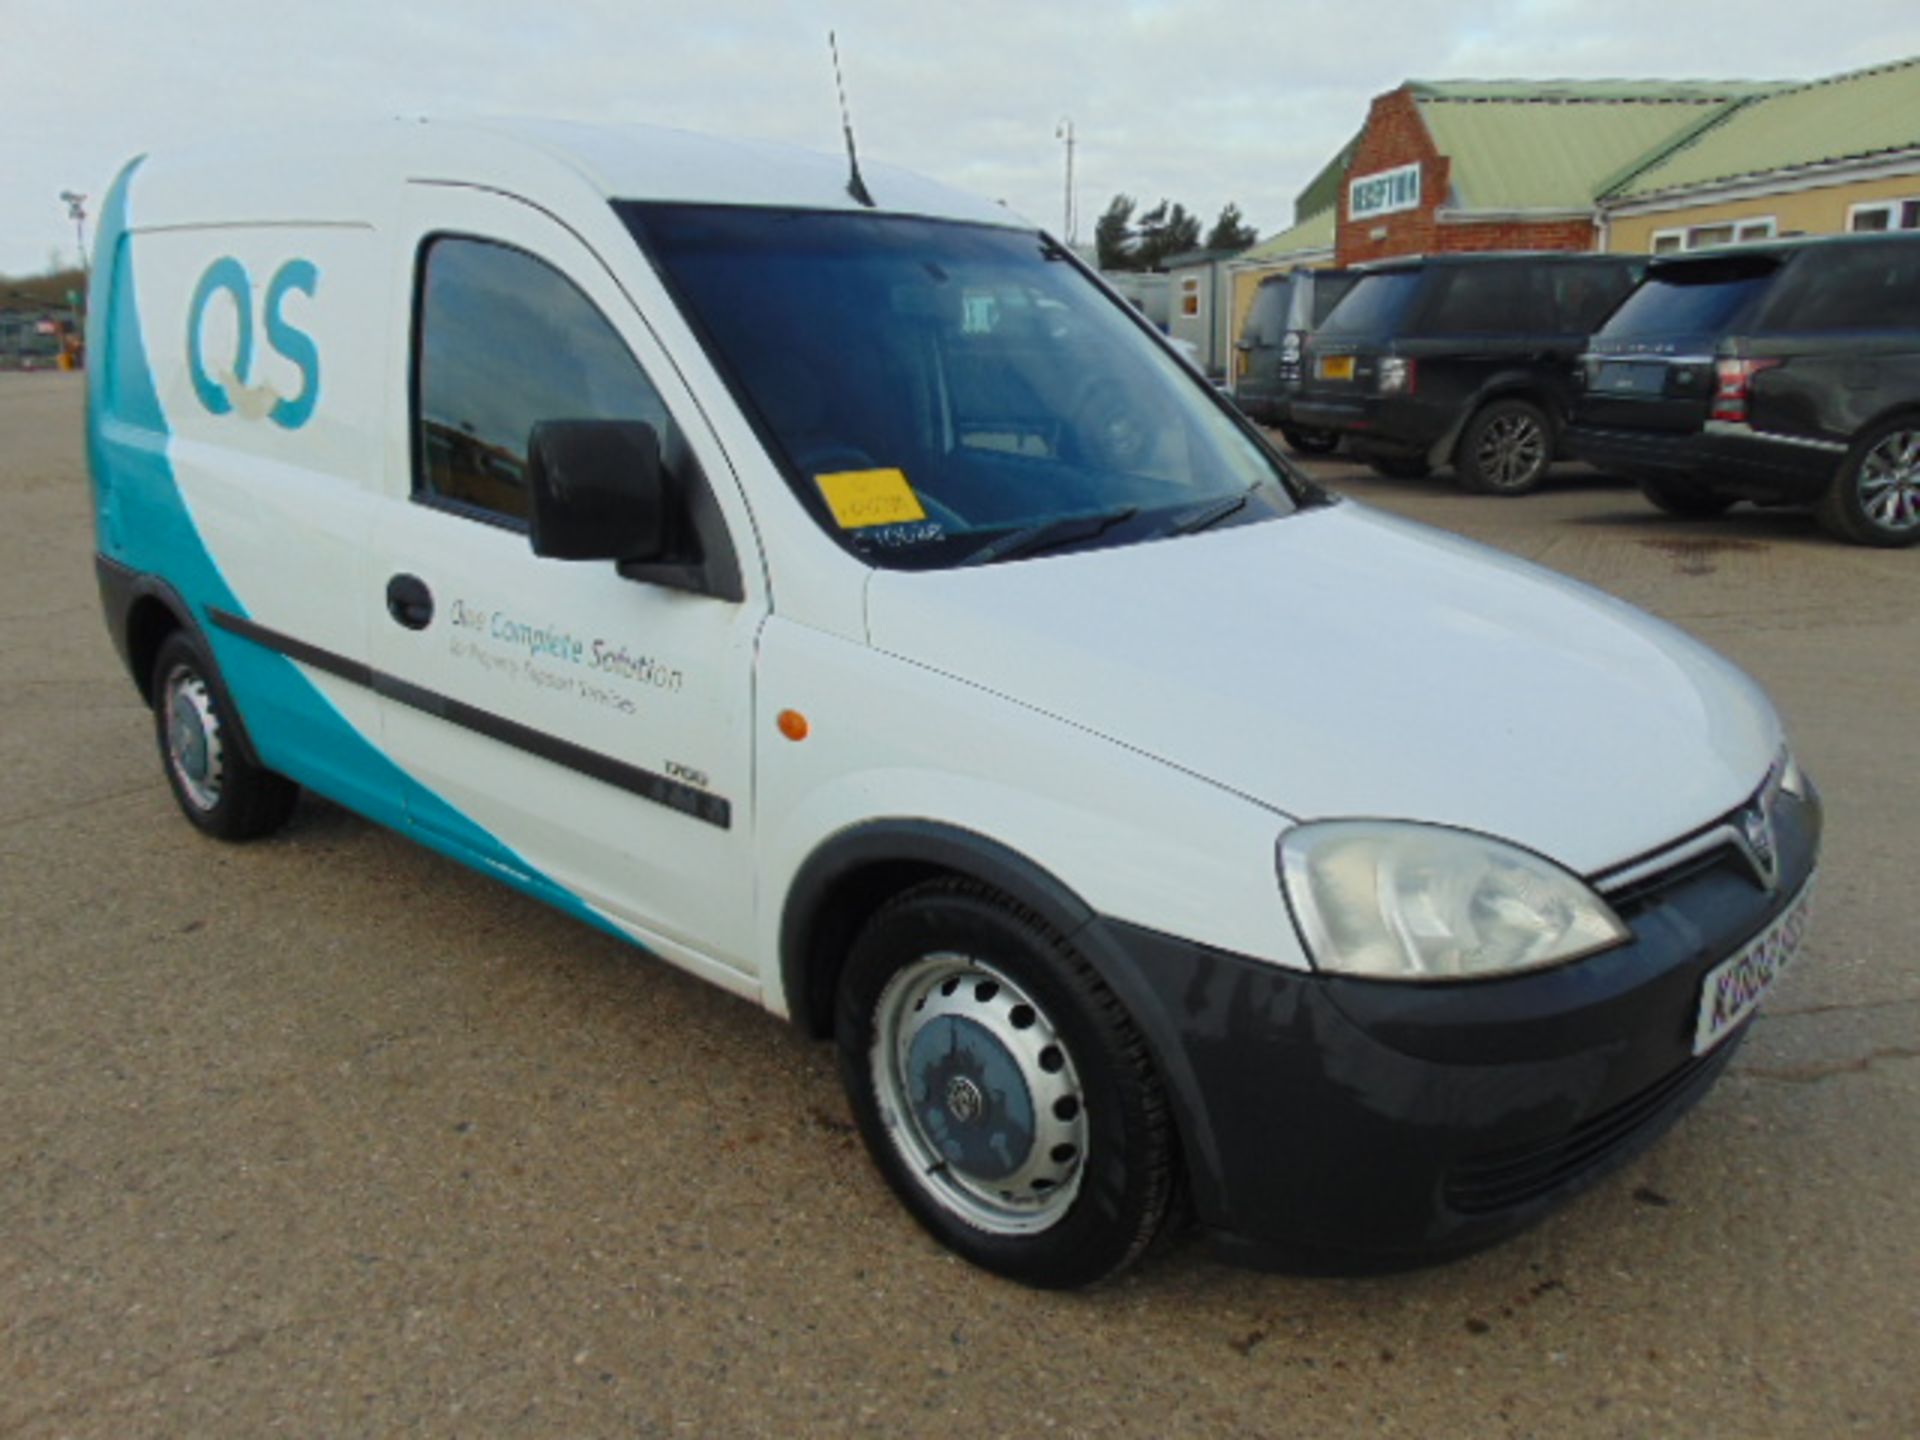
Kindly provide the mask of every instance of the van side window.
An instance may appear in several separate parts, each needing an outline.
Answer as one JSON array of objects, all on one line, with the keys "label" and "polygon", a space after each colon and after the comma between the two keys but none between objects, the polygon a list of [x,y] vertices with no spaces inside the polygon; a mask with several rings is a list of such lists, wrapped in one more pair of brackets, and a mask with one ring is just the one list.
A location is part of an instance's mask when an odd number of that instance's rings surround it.
[{"label": "van side window", "polygon": [[537,421],[568,419],[633,419],[654,425],[669,466],[685,449],[659,395],[610,323],[581,291],[549,264],[500,243],[440,236],[429,242],[421,269],[415,340],[415,495],[520,525],[530,518],[525,475],[529,431]]}]

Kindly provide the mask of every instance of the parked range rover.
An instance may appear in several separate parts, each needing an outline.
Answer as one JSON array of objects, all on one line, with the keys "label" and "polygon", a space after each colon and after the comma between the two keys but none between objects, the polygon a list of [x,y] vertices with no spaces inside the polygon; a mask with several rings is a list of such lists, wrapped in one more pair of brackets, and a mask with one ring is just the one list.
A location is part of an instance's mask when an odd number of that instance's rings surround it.
[{"label": "parked range rover", "polygon": [[1902,546],[1920,541],[1920,233],[1777,242],[1655,260],[1641,285],[1595,335],[1584,361],[1569,446],[1584,460],[1636,479],[1655,506],[1686,517],[1718,515],[1742,499],[1764,504],[1812,504],[1827,530],[1862,545]]},{"label": "parked range rover", "polygon": [[1261,281],[1237,344],[1239,358],[1233,394],[1239,409],[1260,423],[1279,428],[1288,446],[1297,452],[1310,455],[1330,454],[1339,445],[1339,432],[1295,424],[1291,415],[1291,403],[1299,387],[1304,343],[1360,278],[1355,271],[1331,270],[1300,270]]},{"label": "parked range rover", "polygon": [[1574,368],[1591,332],[1632,288],[1642,262],[1636,257],[1554,253],[1511,253],[1412,258],[1368,267],[1309,342],[1300,393],[1291,406],[1293,423],[1342,433],[1352,453],[1383,475],[1415,479],[1451,463],[1463,489],[1513,496],[1537,489],[1558,451]]}]

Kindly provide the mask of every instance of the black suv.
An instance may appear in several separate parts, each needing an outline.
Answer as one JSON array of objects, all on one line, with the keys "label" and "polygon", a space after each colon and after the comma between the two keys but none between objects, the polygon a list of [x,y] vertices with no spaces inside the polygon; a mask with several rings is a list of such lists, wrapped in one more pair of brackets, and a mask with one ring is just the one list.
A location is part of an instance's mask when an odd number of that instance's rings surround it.
[{"label": "black suv", "polygon": [[1329,454],[1338,446],[1338,432],[1300,427],[1291,422],[1291,402],[1299,386],[1303,348],[1306,340],[1359,278],[1354,271],[1333,269],[1300,270],[1261,281],[1237,342],[1239,357],[1233,393],[1237,405],[1250,419],[1279,428],[1288,445],[1302,454]]},{"label": "black suv", "polygon": [[1569,446],[1583,460],[1638,480],[1650,501],[1673,514],[1717,515],[1742,498],[1773,505],[1811,503],[1828,531],[1856,543],[1896,547],[1920,542],[1920,233],[1761,243],[1653,261],[1642,284],[1596,334],[1582,363],[1583,394],[1576,404]]},{"label": "black suv", "polygon": [[1516,496],[1539,486],[1556,454],[1577,360],[1590,334],[1632,287],[1644,262],[1638,257],[1552,252],[1433,256],[1370,265],[1308,343],[1302,387],[1292,406],[1292,423],[1344,432],[1351,452],[1385,475],[1413,479],[1451,462],[1464,489]]}]

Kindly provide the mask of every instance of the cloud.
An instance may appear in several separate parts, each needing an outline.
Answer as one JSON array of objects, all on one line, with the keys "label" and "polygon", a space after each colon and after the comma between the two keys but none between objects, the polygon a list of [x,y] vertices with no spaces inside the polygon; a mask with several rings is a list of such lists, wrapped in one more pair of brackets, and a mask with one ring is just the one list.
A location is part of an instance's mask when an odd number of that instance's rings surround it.
[{"label": "cloud", "polygon": [[1364,120],[1368,99],[1411,76],[1812,76],[1920,52],[1920,11],[1908,0],[1824,4],[1814,24],[1801,0],[1612,0],[1484,0],[1469,9],[1422,0],[1350,0],[1346,4],[985,0],[964,4],[805,0],[777,7],[745,0],[551,0],[536,10],[489,0],[331,0],[324,6],[98,0],[88,5],[14,7],[0,67],[0,272],[39,269],[50,247],[73,243],[56,194],[69,186],[101,195],[114,170],[133,154],[179,141],[371,114],[521,114],[660,123],[837,149],[840,130],[824,35],[837,27],[862,152],[997,198],[1049,225],[1060,220],[1063,153],[1054,126],[1067,114],[1076,122],[1082,236],[1113,192],[1176,199],[1210,219],[1230,199],[1267,233],[1291,223],[1293,196]]}]

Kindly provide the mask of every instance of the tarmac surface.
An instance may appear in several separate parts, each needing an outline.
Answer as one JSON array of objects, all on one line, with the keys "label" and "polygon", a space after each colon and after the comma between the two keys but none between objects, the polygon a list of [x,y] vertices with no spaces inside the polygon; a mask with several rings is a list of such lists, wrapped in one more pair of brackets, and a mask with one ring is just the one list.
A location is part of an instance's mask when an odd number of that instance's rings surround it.
[{"label": "tarmac surface", "polygon": [[0,1436],[889,1434],[1579,1436],[1913,1436],[1920,1431],[1920,966],[1913,941],[1920,846],[1920,552],[1871,553],[1830,542],[1803,516],[1742,511],[1715,523],[1668,520],[1619,483],[1570,469],[1550,491],[1516,502],[1463,496],[1446,479],[1393,483],[1337,462],[1312,468],[1355,498],[1465,533],[1595,583],[1682,625],[1748,668],[1771,692],[1828,804],[1828,837],[1813,937],[1716,1090],[1651,1152],[1536,1228],[1486,1254],[1416,1274],[1360,1280],[1301,1279],[1231,1270],[1188,1242],[1101,1291],[1037,1295],[971,1270],[926,1239],[884,1189],[853,1136],[828,1050],[745,1004],[331,806],[308,798],[280,838],[238,849],[200,839],[174,811],[141,706],[103,632],[92,574],[78,376],[0,377],[0,1030]]}]

